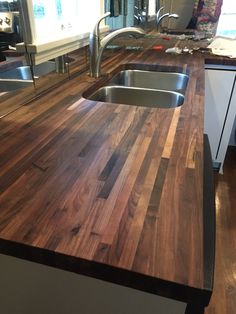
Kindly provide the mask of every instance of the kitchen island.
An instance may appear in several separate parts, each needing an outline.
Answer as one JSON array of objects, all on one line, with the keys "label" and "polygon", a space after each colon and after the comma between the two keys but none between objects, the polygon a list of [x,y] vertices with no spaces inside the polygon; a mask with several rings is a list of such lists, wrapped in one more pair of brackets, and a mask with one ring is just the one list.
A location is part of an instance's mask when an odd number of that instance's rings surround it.
[{"label": "kitchen island", "polygon": [[204,108],[204,58],[199,55],[170,56],[147,49],[139,52],[118,52],[103,63],[103,73],[112,71],[120,64],[134,63],[143,64],[155,64],[190,75],[183,106],[169,109],[139,107],[90,101],[82,97],[83,92],[95,83],[99,85],[100,79],[92,79],[85,73],[67,82],[0,120],[0,253],[13,256],[114,283],[188,303],[186,313],[203,313],[211,297],[214,257],[214,235],[207,235],[208,216],[205,212],[203,188],[204,178],[204,153],[203,130]]}]

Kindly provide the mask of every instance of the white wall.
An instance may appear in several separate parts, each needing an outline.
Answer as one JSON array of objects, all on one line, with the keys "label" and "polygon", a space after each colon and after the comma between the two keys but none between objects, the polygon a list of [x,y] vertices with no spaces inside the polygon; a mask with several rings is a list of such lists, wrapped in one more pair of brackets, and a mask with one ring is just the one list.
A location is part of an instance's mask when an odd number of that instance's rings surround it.
[{"label": "white wall", "polygon": [[83,276],[22,260],[0,254],[0,313],[3,314],[183,314],[185,309],[185,304],[183,303],[149,294]]}]

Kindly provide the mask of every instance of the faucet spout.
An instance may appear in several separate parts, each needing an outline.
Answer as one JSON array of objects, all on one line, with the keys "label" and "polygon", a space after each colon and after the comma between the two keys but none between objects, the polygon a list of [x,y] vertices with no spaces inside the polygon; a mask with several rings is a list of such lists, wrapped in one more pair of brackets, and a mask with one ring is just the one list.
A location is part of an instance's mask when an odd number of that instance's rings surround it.
[{"label": "faucet spout", "polygon": [[178,19],[179,17],[179,15],[174,13],[175,14],[166,13],[162,15],[161,14],[161,13],[164,8],[165,7],[161,7],[158,11],[156,15],[156,18],[157,28],[160,33],[162,29],[161,27],[161,23],[164,18],[173,18]]},{"label": "faucet spout", "polygon": [[101,40],[100,48],[98,53],[96,66],[95,71],[95,77],[99,77],[101,74],[101,62],[103,53],[105,49],[109,44],[111,41],[119,37],[125,36],[132,36],[136,38],[138,38],[145,35],[145,33],[141,28],[133,27],[127,27],[125,28],[119,29],[109,34]]},{"label": "faucet spout", "polygon": [[101,41],[100,38],[99,24],[102,19],[110,15],[110,12],[109,12],[103,16],[96,24],[94,28],[94,30],[90,35],[90,75],[93,77],[98,78],[101,74],[101,62],[103,53],[108,44],[113,40],[118,37],[130,35],[136,37],[144,36],[145,34],[144,30],[140,28],[134,27],[128,27],[120,29],[117,30],[105,36]]},{"label": "faucet spout", "polygon": [[167,13],[163,14],[163,15],[159,17],[158,24],[159,25],[161,25],[162,20],[165,18],[169,17],[171,15],[168,13]]},{"label": "faucet spout", "polygon": [[157,11],[156,16],[156,20],[157,26],[158,26],[161,20],[161,13],[164,9],[164,6],[162,7]]}]

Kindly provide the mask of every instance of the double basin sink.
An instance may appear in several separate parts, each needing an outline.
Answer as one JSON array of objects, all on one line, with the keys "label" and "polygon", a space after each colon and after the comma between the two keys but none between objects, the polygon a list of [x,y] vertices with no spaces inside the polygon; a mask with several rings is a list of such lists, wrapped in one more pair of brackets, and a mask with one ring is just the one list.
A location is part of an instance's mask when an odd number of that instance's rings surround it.
[{"label": "double basin sink", "polygon": [[131,70],[128,64],[125,69],[118,71],[109,79],[103,85],[89,93],[84,93],[83,97],[91,100],[111,103],[160,108],[174,108],[183,104],[185,91],[188,83],[188,75],[183,73],[175,72],[170,72],[168,68],[160,71],[157,66],[145,65],[140,65],[135,64],[135,66],[131,66]]}]

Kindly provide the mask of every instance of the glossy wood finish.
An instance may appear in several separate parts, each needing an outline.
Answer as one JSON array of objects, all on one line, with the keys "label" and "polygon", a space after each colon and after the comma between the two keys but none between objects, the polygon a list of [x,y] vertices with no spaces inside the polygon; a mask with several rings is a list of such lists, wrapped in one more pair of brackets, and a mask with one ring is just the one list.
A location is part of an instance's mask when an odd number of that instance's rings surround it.
[{"label": "glossy wood finish", "polygon": [[[75,75],[79,75],[84,72],[88,70],[87,53],[87,48],[82,48],[77,50],[70,54],[70,59],[75,61],[69,62],[69,73],[61,74],[56,73],[55,71],[43,76],[39,78],[35,81],[35,87],[33,83],[28,87],[9,92],[0,93],[0,118],[1,118],[12,112],[13,112],[22,106],[27,104],[33,100],[39,97],[44,93],[48,92],[50,89],[54,88],[58,85],[62,84],[62,82],[67,80]],[[22,57],[19,57],[19,61],[12,62],[9,64],[6,62],[2,62],[0,67],[0,71],[5,71],[15,67],[22,65]]]},{"label": "glossy wood finish", "polygon": [[211,294],[205,281],[203,225],[203,110],[204,88],[204,61],[202,57],[180,56],[174,58],[148,50],[138,53],[119,53],[104,62],[103,71],[113,71],[118,64],[131,62],[177,66],[190,73],[190,81],[186,92],[184,105],[175,109],[158,109],[91,102],[79,97],[95,81],[85,74],[75,78],[2,119],[0,123],[1,136],[0,140],[0,251],[5,253],[143,290],[184,301],[207,305]]},{"label": "glossy wood finish", "polygon": [[215,174],[216,184],[216,259],[215,276],[213,294],[209,306],[206,310],[206,314],[231,314],[235,313],[236,305],[236,263],[235,265],[236,257],[236,210],[235,212],[236,197],[236,150],[235,146],[228,149],[224,166],[224,175]]},{"label": "glossy wood finish", "polygon": [[[52,73],[37,80],[36,89],[33,85],[23,89],[7,93],[0,93],[0,118],[16,110],[25,104],[40,96],[42,93],[47,92],[49,87],[54,87],[58,84],[62,84],[63,78],[59,75]],[[164,39],[154,31],[144,38],[137,39],[127,38],[118,39],[114,41],[114,45],[120,45],[120,48],[107,50],[104,54],[104,59],[109,57],[111,61],[116,59],[117,55],[126,48],[123,47],[130,47],[131,52],[133,47],[140,47],[140,51],[151,49],[155,45],[159,45],[163,46],[163,52],[166,49],[174,46],[182,48],[186,47],[191,49],[193,48],[200,47],[205,48],[210,43],[206,40],[197,41],[187,40],[180,40],[173,36],[168,40]],[[88,50],[86,46],[69,54],[70,59],[71,58],[75,60],[69,64],[69,76],[79,75],[88,69]],[[203,57],[208,64],[215,64],[236,65],[236,59],[211,55],[207,50],[201,53],[194,51],[194,54]],[[2,62],[1,65],[2,69],[6,70],[8,66],[6,62]],[[159,52],[155,52],[158,56],[162,53]],[[68,79],[67,78],[64,74],[64,79]],[[136,54],[134,50],[132,54]],[[21,66],[21,60],[19,64]]]}]

